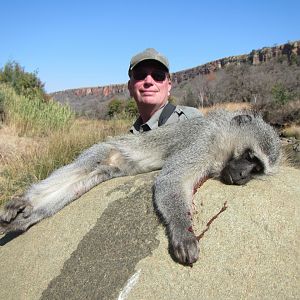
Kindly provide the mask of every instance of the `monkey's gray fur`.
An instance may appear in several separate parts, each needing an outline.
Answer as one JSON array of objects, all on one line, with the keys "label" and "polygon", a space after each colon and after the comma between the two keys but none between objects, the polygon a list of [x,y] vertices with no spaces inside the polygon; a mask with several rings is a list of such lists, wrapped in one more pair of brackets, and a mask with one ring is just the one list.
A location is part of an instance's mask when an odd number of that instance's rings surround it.
[{"label": "monkey's gray fur", "polygon": [[255,113],[242,111],[232,112],[218,110],[211,113],[206,117],[199,117],[176,124],[167,125],[140,135],[127,135],[113,139],[103,143],[96,144],[84,152],[72,163],[55,171],[46,179],[31,186],[23,196],[14,198],[8,202],[0,216],[0,232],[5,233],[18,230],[24,231],[35,223],[54,214],[72,201],[76,199],[96,185],[111,178],[147,172],[162,169],[154,184],[154,205],[161,216],[167,228],[171,250],[178,261],[184,264],[191,264],[197,260],[199,255],[198,242],[195,235],[191,229],[192,197],[195,186],[206,178],[218,178],[226,184],[244,184],[257,175],[274,173],[281,157],[280,142],[276,132]]}]

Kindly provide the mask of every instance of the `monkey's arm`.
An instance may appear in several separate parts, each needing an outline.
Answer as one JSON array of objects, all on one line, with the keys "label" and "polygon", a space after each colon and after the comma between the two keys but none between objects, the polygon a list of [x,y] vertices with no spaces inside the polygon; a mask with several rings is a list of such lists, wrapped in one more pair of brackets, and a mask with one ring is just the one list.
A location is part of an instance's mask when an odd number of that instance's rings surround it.
[{"label": "monkey's arm", "polygon": [[191,264],[198,260],[199,254],[199,249],[198,242],[192,228],[192,198],[195,185],[200,181],[206,179],[208,174],[204,171],[195,173],[188,165],[181,167],[177,165],[176,168],[169,168],[173,165],[171,163],[170,166],[164,167],[161,173],[156,180],[154,188],[155,195],[154,196],[155,206],[165,222],[169,238],[170,246],[176,259],[183,264]]},{"label": "monkey's arm", "polygon": [[115,177],[126,175],[127,170],[125,166],[126,162],[121,160],[121,156],[117,149],[105,143],[101,143],[95,145],[84,152],[74,162],[55,171],[46,179],[31,186],[25,194],[20,197],[16,197],[11,200],[5,205],[4,209],[0,214],[0,233],[6,233],[12,231],[25,231],[28,227],[44,218],[48,217],[54,214],[72,201],[76,199],[96,185],[102,182]]}]

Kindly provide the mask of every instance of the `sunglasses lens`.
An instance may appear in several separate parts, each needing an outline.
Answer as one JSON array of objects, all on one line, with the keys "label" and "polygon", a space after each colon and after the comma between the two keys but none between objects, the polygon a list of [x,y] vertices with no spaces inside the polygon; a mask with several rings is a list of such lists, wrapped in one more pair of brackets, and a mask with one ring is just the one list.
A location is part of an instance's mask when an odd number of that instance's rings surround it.
[{"label": "sunglasses lens", "polygon": [[147,72],[141,71],[136,71],[138,72],[133,72],[133,78],[138,81],[140,80],[144,80],[147,76]]},{"label": "sunglasses lens", "polygon": [[162,71],[156,70],[157,71],[153,71],[151,74],[152,78],[156,81],[164,81],[166,77],[166,73]]},{"label": "sunglasses lens", "polygon": [[[163,71],[159,70],[155,70],[150,73],[150,74],[152,78],[156,81],[164,81],[166,77],[166,73]],[[148,73],[144,71],[135,71],[137,72],[133,72],[133,78],[137,81],[144,80],[148,75]]]}]

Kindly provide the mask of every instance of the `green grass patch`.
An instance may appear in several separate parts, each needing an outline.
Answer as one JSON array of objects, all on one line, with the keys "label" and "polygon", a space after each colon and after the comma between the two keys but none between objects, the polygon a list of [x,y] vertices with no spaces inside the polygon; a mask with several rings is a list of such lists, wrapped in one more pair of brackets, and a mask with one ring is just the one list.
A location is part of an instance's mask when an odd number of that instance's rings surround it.
[{"label": "green grass patch", "polygon": [[17,95],[13,88],[4,84],[0,84],[0,103],[3,108],[5,115],[5,122],[16,127],[20,135],[27,135],[36,136],[46,135],[51,132],[64,129],[64,130],[68,129],[73,122],[75,115],[72,111],[69,106],[60,104],[51,99],[47,101],[39,97],[29,98],[22,95]]}]

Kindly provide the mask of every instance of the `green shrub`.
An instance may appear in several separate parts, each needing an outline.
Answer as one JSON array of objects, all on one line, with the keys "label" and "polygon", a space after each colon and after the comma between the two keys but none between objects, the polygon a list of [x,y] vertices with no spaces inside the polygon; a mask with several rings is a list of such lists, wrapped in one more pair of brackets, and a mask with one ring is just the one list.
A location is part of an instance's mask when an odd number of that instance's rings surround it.
[{"label": "green shrub", "polygon": [[108,106],[108,116],[111,118],[121,113],[123,109],[123,105],[121,100],[117,99],[112,99],[114,100],[111,100]]},{"label": "green shrub", "polygon": [[276,103],[280,105],[284,105],[285,104],[293,98],[293,95],[283,86],[284,85],[280,83],[275,85],[274,85],[271,92],[272,92],[272,95]]},{"label": "green shrub", "polygon": [[126,100],[122,100],[116,99],[111,100],[108,106],[108,113],[107,113],[110,118],[129,119],[136,117],[138,114],[138,109],[136,103],[133,99],[129,98],[131,99]]},{"label": "green shrub", "polygon": [[138,110],[137,105],[134,99],[128,99],[130,100],[126,101],[125,108],[125,113],[130,117],[136,117],[138,114]]},{"label": "green shrub", "polygon": [[46,98],[46,94],[44,90],[44,85],[38,77],[36,71],[32,73],[25,71],[23,67],[18,63],[14,61],[12,62],[7,62],[3,69],[0,69],[0,83],[10,84],[15,91],[19,95],[23,95],[29,98],[33,98],[37,97]]}]

